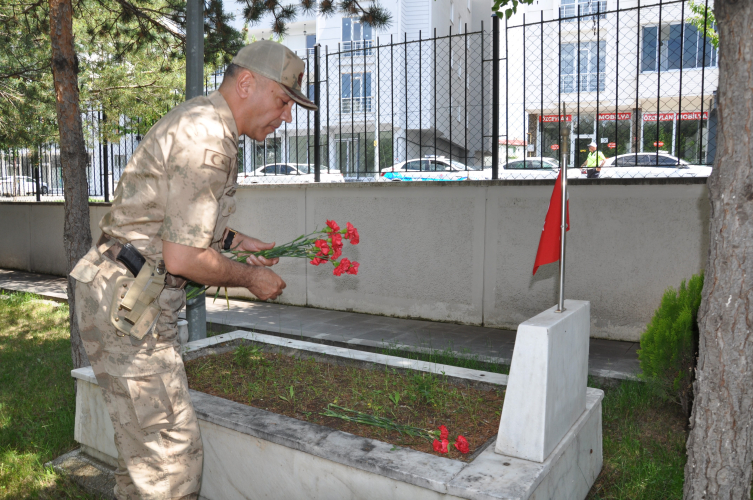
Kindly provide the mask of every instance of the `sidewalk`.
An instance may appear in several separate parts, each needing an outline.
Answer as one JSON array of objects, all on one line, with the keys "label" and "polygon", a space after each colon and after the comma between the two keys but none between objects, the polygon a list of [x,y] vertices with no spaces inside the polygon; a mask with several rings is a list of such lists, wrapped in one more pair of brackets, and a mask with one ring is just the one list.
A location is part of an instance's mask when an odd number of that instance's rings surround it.
[{"label": "sidewalk", "polygon": [[[430,349],[442,350],[448,347],[462,355],[476,355],[485,360],[510,364],[516,332],[493,328],[397,318],[357,313],[327,310],[262,302],[230,301],[230,309],[224,299],[209,297],[207,301],[207,322],[212,330],[230,331],[236,329],[250,330],[360,349],[372,350],[389,346],[412,350]],[[637,352],[639,343],[597,339],[591,339],[589,351],[589,374],[598,377],[632,380],[639,371]],[[0,289],[35,293],[53,300],[66,300],[66,280],[60,277],[0,269]]]}]

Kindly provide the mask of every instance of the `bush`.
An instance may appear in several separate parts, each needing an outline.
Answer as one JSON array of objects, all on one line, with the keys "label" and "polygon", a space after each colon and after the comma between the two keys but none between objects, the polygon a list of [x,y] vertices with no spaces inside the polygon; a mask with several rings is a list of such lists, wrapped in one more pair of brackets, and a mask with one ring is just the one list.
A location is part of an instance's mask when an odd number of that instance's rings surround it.
[{"label": "bush", "polygon": [[697,316],[703,284],[703,275],[693,275],[686,287],[686,281],[681,282],[679,291],[671,287],[665,291],[660,305],[641,337],[638,354],[642,371],[640,377],[655,388],[662,397],[680,404],[685,412],[689,414],[692,401],[692,386],[697,357],[698,333]]}]

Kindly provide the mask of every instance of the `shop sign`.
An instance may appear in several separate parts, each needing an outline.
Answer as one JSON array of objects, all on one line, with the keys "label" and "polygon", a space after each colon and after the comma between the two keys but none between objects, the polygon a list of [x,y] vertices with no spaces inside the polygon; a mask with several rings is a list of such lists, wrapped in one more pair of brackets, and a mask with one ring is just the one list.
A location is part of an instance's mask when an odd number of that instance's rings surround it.
[{"label": "shop sign", "polygon": [[[684,112],[680,114],[680,120],[700,120],[701,118],[701,113],[699,112]],[[703,112],[702,120],[707,120],[708,118],[708,112]]]},{"label": "shop sign", "polygon": [[614,121],[616,116],[616,120],[630,120],[631,116],[631,113],[602,113],[598,115],[598,121]]},{"label": "shop sign", "polygon": [[553,144],[551,147],[552,150],[559,150],[559,145],[557,144]]},{"label": "shop sign", "polygon": [[[673,121],[676,115],[673,111],[669,113],[659,113],[659,121]],[[657,113],[643,113],[643,122],[653,122],[657,121]]]},{"label": "shop sign", "polygon": [[[679,114],[679,119],[682,120],[696,120],[696,121],[701,119],[706,120],[708,119],[708,112],[704,112],[702,115],[700,112],[684,112]],[[678,114],[673,112],[667,113],[659,113],[659,121],[671,121],[675,120],[678,116]],[[656,122],[656,113],[644,113],[643,120],[647,122]]]},{"label": "shop sign", "polygon": [[608,146],[611,150],[612,149],[616,148],[616,143],[614,142],[610,142],[609,144],[608,142]]},{"label": "shop sign", "polygon": [[539,117],[539,121],[545,123],[556,123],[560,121],[571,122],[572,120],[572,115],[543,115]]}]

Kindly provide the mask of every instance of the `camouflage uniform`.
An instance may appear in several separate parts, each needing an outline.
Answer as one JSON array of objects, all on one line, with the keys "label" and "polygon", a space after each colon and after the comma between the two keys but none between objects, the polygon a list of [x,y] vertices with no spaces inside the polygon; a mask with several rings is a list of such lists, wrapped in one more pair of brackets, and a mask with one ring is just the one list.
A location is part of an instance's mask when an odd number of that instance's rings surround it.
[{"label": "camouflage uniform", "polygon": [[190,401],[184,367],[177,349],[177,313],[186,303],[183,289],[166,287],[157,298],[161,313],[153,330],[141,340],[119,333],[111,323],[110,314],[117,278],[130,274],[123,265],[103,255],[114,242],[131,242],[153,266],[162,259],[162,240],[194,247],[219,249],[228,218],[235,210],[236,166],[238,133],[231,109],[218,91],[206,97],[197,97],[173,109],[152,127],[134,153],[119,182],[110,211],[100,222],[100,227],[110,240],[92,248],[70,273],[76,279],[75,304],[82,340],[105,400],[115,431],[115,443],[119,453],[115,492],[117,499],[149,499],[198,498],[203,462],[203,451],[197,419]]}]

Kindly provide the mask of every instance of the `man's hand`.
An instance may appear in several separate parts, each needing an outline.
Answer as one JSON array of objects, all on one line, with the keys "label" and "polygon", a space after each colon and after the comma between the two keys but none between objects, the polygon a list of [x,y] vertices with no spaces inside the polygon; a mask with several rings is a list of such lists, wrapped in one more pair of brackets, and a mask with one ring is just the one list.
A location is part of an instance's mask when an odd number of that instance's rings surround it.
[{"label": "man's hand", "polygon": [[230,260],[211,248],[204,249],[187,246],[163,240],[163,257],[167,271],[172,274],[182,276],[193,281],[209,286],[244,287],[256,296],[262,300],[273,299],[278,297],[286,286],[285,282],[275,273],[264,266],[250,265]]},{"label": "man's hand", "polygon": [[[244,235],[238,232],[233,239],[232,248],[236,250],[251,252],[256,252],[264,250],[274,249],[275,243],[265,243],[256,238]],[[279,262],[279,258],[269,259],[259,256],[249,255],[246,263],[257,266],[271,266],[276,264]]]},{"label": "man's hand", "polygon": [[249,291],[261,300],[274,299],[281,295],[283,290],[287,285],[277,274],[263,266],[255,266],[256,273],[252,284],[248,288]]}]

